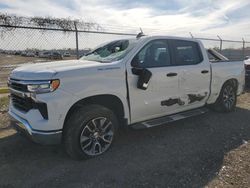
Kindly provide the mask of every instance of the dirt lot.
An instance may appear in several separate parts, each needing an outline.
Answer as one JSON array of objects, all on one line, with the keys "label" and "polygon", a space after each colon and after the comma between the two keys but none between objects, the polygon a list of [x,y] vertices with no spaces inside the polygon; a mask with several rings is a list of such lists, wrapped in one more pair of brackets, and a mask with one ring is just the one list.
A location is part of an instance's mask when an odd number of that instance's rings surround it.
[{"label": "dirt lot", "polygon": [[[105,154],[97,158],[84,161],[72,161],[64,152],[62,146],[42,146],[34,144],[15,132],[9,125],[8,119],[5,111],[6,107],[1,108],[0,121],[0,187],[117,187],[233,187],[249,187],[250,181],[250,91],[239,98],[237,108],[235,112],[227,114],[210,112],[202,116],[192,118],[177,122],[164,126],[148,129],[136,131],[129,130],[125,131],[119,136],[111,149]],[[2,104],[7,101],[1,101]]]}]

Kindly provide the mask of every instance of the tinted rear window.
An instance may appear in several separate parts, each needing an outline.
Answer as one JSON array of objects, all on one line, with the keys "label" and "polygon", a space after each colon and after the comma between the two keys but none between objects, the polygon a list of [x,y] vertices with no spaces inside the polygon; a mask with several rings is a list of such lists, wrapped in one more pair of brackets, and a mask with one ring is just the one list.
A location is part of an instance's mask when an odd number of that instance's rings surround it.
[{"label": "tinted rear window", "polygon": [[198,43],[192,41],[174,40],[172,41],[173,47],[173,51],[175,58],[174,65],[194,65],[199,63],[203,61],[203,60],[200,48],[198,44]]}]

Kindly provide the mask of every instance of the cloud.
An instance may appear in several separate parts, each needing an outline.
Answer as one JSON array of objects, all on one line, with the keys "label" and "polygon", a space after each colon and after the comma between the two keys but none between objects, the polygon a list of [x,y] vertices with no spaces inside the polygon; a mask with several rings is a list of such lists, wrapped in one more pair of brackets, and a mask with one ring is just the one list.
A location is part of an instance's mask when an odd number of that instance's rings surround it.
[{"label": "cloud", "polygon": [[[206,35],[210,35],[214,37],[218,35],[228,38],[236,38],[240,39],[243,37],[250,39],[249,33],[250,29],[250,20],[246,18],[250,17],[250,4],[249,0],[209,0],[180,0],[166,1],[160,0],[153,2],[150,0],[143,0],[139,2],[128,0],[109,0],[105,1],[97,0],[35,0],[37,1],[29,0],[0,0],[0,11],[15,14],[29,16],[42,16],[65,17],[80,18],[84,20],[100,23],[108,30],[125,31],[130,31],[139,30],[139,27],[142,27],[144,31],[150,34],[158,34],[181,35],[183,36],[188,35],[189,32]],[[240,10],[240,13],[234,14]]]}]

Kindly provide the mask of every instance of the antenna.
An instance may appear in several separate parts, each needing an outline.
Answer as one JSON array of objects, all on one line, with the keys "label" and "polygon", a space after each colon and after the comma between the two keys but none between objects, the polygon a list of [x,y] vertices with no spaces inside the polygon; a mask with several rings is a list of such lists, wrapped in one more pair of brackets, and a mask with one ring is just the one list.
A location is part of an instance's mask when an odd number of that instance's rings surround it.
[{"label": "antenna", "polygon": [[140,30],[141,32],[137,34],[136,39],[138,39],[144,36],[145,36],[145,35],[142,30],[142,28],[140,28]]}]

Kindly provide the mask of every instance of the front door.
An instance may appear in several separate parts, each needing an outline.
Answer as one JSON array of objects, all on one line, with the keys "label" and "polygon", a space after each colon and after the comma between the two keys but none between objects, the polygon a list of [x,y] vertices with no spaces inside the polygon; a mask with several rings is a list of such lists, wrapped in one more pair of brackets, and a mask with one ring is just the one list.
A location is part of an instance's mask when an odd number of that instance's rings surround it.
[{"label": "front door", "polygon": [[150,119],[155,118],[168,114],[170,114],[174,111],[179,107],[177,98],[179,87],[179,77],[180,71],[176,67],[172,67],[171,64],[172,59],[170,53],[169,45],[167,40],[161,39],[159,40],[155,40],[148,42],[145,46],[141,48],[132,61],[132,63],[127,63],[127,76],[129,92],[131,115],[131,119],[132,123],[138,122]]}]

